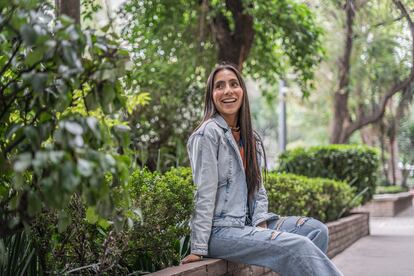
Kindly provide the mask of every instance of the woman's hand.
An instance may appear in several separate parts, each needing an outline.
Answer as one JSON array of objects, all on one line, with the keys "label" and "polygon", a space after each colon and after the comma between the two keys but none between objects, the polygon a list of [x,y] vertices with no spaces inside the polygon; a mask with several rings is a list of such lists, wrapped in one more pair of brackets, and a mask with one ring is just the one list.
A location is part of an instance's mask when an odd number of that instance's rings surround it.
[{"label": "woman's hand", "polygon": [[192,254],[191,254],[187,256],[181,261],[181,264],[183,264],[199,261],[203,260],[203,256]]}]

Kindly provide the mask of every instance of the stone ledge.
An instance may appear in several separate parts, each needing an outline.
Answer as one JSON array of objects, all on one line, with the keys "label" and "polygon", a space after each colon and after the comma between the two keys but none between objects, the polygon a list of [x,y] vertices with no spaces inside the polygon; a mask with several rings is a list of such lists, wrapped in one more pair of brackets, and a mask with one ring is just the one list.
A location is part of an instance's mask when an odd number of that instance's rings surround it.
[{"label": "stone ledge", "polygon": [[[158,276],[218,276],[222,275],[229,276],[278,276],[278,274],[266,268],[235,263],[219,259],[214,259],[206,258],[205,260],[169,268],[153,273],[147,275]],[[349,216],[327,224],[329,231],[330,242],[328,250],[328,256],[331,258],[338,254],[348,247],[358,239],[369,234],[369,213],[360,213],[358,214],[353,214]]]},{"label": "stone ledge", "polygon": [[402,192],[404,193],[391,194],[387,194],[375,195],[373,199],[369,202],[362,206],[354,209],[354,211],[358,211],[369,212],[371,216],[378,217],[394,217],[399,213],[412,206],[412,200],[414,195],[409,192]]},{"label": "stone ledge", "polygon": [[278,276],[278,274],[273,272],[269,269],[257,266],[250,266],[242,264],[229,262],[221,259],[206,258],[205,260],[201,261],[173,267],[166,268],[166,269],[149,274],[147,275],[156,276],[182,276],[186,275],[197,276],[213,276],[224,275],[228,276],[237,275],[241,276],[260,275]]}]

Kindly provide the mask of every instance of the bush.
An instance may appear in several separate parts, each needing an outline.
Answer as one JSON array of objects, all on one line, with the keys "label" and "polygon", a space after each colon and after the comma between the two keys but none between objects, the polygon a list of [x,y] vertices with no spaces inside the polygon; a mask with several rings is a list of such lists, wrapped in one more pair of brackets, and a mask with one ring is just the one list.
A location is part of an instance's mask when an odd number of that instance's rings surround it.
[{"label": "bush", "polygon": [[128,245],[128,251],[125,257],[132,270],[136,270],[155,271],[171,265],[178,265],[183,253],[187,253],[180,249],[186,246],[180,245],[180,239],[189,235],[190,231],[188,222],[190,218],[193,208],[193,196],[195,189],[192,181],[191,168],[174,168],[162,175],[156,172],[152,173],[147,170],[137,170],[132,175],[130,184],[133,191],[132,198],[136,198],[138,206],[141,208],[143,220],[141,225],[134,226],[134,232]]},{"label": "bush", "polygon": [[350,209],[360,202],[353,202],[354,192],[352,188],[344,182],[320,178],[308,178],[303,176],[288,174],[269,173],[265,186],[266,187],[269,201],[269,210],[283,216],[294,215],[303,216],[307,216],[315,218],[325,222],[338,219],[345,211]]},{"label": "bush", "polygon": [[[114,231],[113,222],[109,224],[94,213],[84,203],[81,197],[74,195],[65,211],[75,227],[60,228],[57,210],[46,210],[35,217],[27,231],[18,233],[5,239],[0,240],[0,275],[8,275],[23,274],[33,267],[38,267],[37,271],[27,275],[36,275],[43,271],[52,274],[76,274],[89,275],[96,274],[123,275],[144,272],[152,272],[169,266],[178,264],[188,248],[189,227],[188,223],[193,207],[193,199],[194,187],[190,168],[174,168],[164,174],[150,172],[146,170],[135,170],[131,177],[126,192],[130,193],[129,197],[124,198],[124,205],[133,206],[126,211],[131,213],[128,218],[140,218],[138,222],[126,224],[119,231]],[[25,263],[24,267],[14,267],[16,262]],[[117,193],[113,198],[122,197],[122,193]]]},{"label": "bush", "polygon": [[[123,81],[129,58],[128,52],[120,47],[119,38],[113,34],[80,28],[69,17],[52,18],[53,8],[49,1],[31,0],[0,1],[0,146],[0,239],[18,233],[31,224],[35,217],[46,209],[57,211],[61,231],[71,224],[71,219],[64,211],[74,194],[81,194],[87,207],[94,208],[101,217],[115,221],[117,227],[122,227],[124,213],[116,209],[116,203],[112,198],[114,187],[123,187],[128,184],[127,177],[133,155],[129,153],[128,130],[127,123],[117,120],[127,107],[127,96],[125,90],[130,89]],[[104,181],[109,174],[112,181]]]},{"label": "bush", "polygon": [[291,173],[311,177],[320,177],[343,181],[356,188],[356,192],[360,193],[368,186],[367,192],[363,194],[363,198],[362,203],[369,201],[372,197],[374,193],[377,179],[378,164],[378,154],[376,150],[365,146],[343,145],[330,145],[328,146],[322,146],[307,148],[298,148],[293,150],[287,151],[280,156],[279,172]]},{"label": "bush", "polygon": [[390,194],[403,192],[407,192],[408,190],[408,188],[400,186],[378,186],[376,189],[375,193],[378,194]]}]

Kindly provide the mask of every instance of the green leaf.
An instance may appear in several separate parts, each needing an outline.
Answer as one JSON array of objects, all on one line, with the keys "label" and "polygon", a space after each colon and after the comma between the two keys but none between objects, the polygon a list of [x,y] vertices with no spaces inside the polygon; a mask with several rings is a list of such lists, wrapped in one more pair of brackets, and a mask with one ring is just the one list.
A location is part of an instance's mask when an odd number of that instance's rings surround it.
[{"label": "green leaf", "polygon": [[19,155],[17,160],[14,164],[14,171],[17,172],[23,172],[28,168],[31,166],[32,160],[32,154],[30,153],[24,153]]},{"label": "green leaf", "polygon": [[48,74],[44,73],[37,73],[32,76],[32,80],[31,81],[32,87],[35,92],[43,92],[43,91],[45,88],[48,78]]},{"label": "green leaf", "polygon": [[88,110],[94,110],[98,108],[99,106],[99,102],[98,98],[94,92],[92,91],[85,96],[85,98],[86,106]]},{"label": "green leaf", "polygon": [[20,27],[20,33],[25,43],[29,46],[34,45],[36,41],[37,37],[36,31],[35,31],[33,27],[28,24],[26,24]]},{"label": "green leaf", "polygon": [[83,133],[83,129],[81,125],[75,122],[67,121],[65,123],[64,121],[64,126],[67,131],[74,135],[82,135]]},{"label": "green leaf", "polygon": [[93,163],[87,160],[83,159],[79,159],[77,163],[77,167],[80,174],[81,175],[85,177],[88,177],[92,175],[93,171]]},{"label": "green leaf", "polygon": [[94,207],[88,207],[86,211],[86,220],[91,224],[95,224],[98,220],[99,218]]},{"label": "green leaf", "polygon": [[44,53],[42,48],[39,48],[35,50],[30,52],[29,53],[26,57],[25,63],[29,66],[31,66],[35,64],[43,59],[43,55]]},{"label": "green leaf", "polygon": [[111,225],[111,223],[107,220],[103,219],[99,219],[98,221],[98,225],[105,230],[109,228]]}]

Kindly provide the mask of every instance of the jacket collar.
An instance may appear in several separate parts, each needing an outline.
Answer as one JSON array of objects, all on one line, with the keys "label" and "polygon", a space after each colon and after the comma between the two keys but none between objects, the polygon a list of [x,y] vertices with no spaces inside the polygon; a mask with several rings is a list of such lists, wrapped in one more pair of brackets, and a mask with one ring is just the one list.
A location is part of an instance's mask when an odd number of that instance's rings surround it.
[{"label": "jacket collar", "polygon": [[222,116],[218,113],[216,113],[212,118],[217,124],[219,126],[225,130],[227,131],[230,130],[230,129],[227,123]]},{"label": "jacket collar", "polygon": [[243,161],[240,154],[239,148],[233,136],[227,123],[222,116],[218,113],[216,113],[212,118],[216,123],[219,126],[224,129],[224,134],[230,143],[234,151],[237,156],[238,161],[243,171],[244,171],[244,168]]}]

